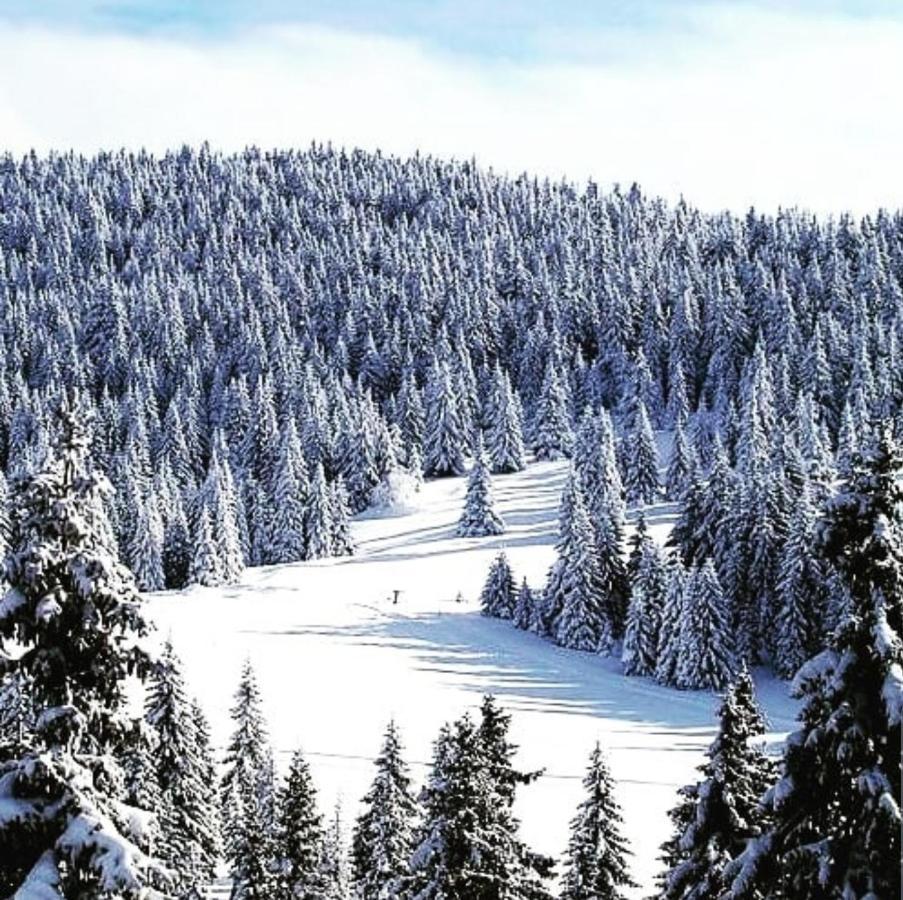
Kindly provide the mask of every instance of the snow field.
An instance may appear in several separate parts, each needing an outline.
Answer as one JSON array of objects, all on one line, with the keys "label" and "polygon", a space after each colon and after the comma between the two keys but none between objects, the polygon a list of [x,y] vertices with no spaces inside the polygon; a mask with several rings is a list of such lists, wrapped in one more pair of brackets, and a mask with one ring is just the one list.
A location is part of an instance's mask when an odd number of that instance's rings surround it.
[{"label": "snow field", "polygon": [[[598,739],[608,754],[634,855],[633,872],[641,887],[634,895],[646,896],[658,871],[658,847],[670,832],[667,815],[678,787],[692,780],[713,735],[718,697],[704,693],[682,693],[645,679],[623,677],[619,661],[567,650],[479,614],[477,599],[492,558],[504,548],[518,582],[525,576],[538,589],[554,557],[558,501],[567,471],[566,462],[532,464],[523,472],[493,478],[496,501],[509,531],[499,537],[461,538],[454,536],[466,485],[465,477],[428,482],[422,489],[418,510],[402,515],[373,516],[355,521],[356,557],[246,570],[238,586],[151,594],[150,611],[162,638],[169,634],[185,665],[186,680],[210,718],[214,745],[219,753],[230,735],[229,709],[244,658],[255,665],[280,769],[298,745],[306,752],[326,812],[341,797],[348,824],[370,782],[386,722],[393,716],[402,730],[408,760],[417,783],[425,778],[440,724],[477,708],[484,693],[493,692],[512,715],[512,739],[521,746],[517,762],[524,769],[545,769],[545,776],[521,791],[518,807],[525,840],[536,849],[559,857],[566,846],[569,822],[582,795],[581,780],[593,745]],[[774,732],[768,738],[778,741],[793,725],[794,707],[783,684],[760,672],[757,683]],[[664,541],[674,510],[662,503],[645,511],[653,537]],[[395,589],[402,591],[397,606],[390,600]]]}]

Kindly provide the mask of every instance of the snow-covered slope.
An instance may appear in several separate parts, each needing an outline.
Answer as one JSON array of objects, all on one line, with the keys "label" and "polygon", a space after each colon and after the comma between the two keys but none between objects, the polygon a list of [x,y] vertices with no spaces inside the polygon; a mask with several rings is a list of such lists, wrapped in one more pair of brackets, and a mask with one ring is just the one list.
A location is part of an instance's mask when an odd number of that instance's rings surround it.
[{"label": "snow-covered slope", "polygon": [[[677,787],[690,780],[713,733],[715,696],[670,690],[645,679],[622,677],[616,661],[566,650],[479,614],[477,598],[492,557],[504,547],[517,576],[539,587],[554,556],[558,499],[567,469],[562,463],[539,463],[521,473],[494,478],[496,495],[509,532],[497,538],[465,539],[453,535],[466,487],[464,478],[427,483],[421,494],[421,512],[357,520],[354,530],[360,553],[353,558],[248,570],[239,586],[152,595],[150,609],[163,637],[169,632],[185,664],[189,686],[199,697],[210,719],[217,748],[226,742],[230,728],[228,714],[242,661],[248,656],[257,669],[274,744],[283,763],[297,745],[306,750],[326,808],[340,795],[349,818],[372,777],[372,763],[389,717],[395,717],[403,731],[414,776],[423,778],[439,725],[478,705],[482,694],[492,691],[513,714],[513,738],[521,745],[520,766],[546,769],[546,776],[523,791],[519,809],[525,838],[537,849],[559,856],[566,844],[569,821],[581,796],[581,778],[591,747],[598,738],[609,754],[635,855],[635,875],[647,895],[656,872],[658,847],[668,834],[667,812]],[[762,676],[758,684],[776,736],[792,728],[793,707],[783,684]],[[662,540],[670,525],[671,509],[663,504],[646,513],[654,535]],[[395,588],[401,591],[397,606],[389,599]]]}]

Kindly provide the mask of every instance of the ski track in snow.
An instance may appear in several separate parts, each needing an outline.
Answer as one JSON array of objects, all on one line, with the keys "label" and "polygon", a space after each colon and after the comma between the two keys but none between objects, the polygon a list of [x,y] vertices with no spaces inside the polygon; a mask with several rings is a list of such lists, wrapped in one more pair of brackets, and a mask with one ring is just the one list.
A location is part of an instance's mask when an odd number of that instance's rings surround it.
[{"label": "ski track in snow", "polygon": [[[464,477],[428,482],[421,492],[420,510],[400,516],[358,518],[353,525],[359,553],[354,557],[246,570],[239,586],[151,594],[149,607],[161,638],[170,635],[184,662],[187,682],[210,718],[214,744],[219,755],[231,732],[229,710],[244,658],[255,665],[280,769],[297,746],[306,751],[325,812],[341,797],[348,825],[373,776],[373,762],[390,716],[399,722],[415,782],[423,782],[440,725],[478,707],[483,694],[491,691],[512,714],[512,739],[521,746],[516,762],[524,769],[546,769],[546,776],[521,791],[518,807],[525,840],[536,849],[559,857],[567,844],[569,823],[582,796],[581,778],[596,739],[608,754],[633,851],[634,877],[641,883],[635,897],[647,896],[659,869],[657,849],[670,832],[667,814],[679,786],[692,781],[714,732],[717,696],[667,689],[647,679],[623,677],[618,661],[568,650],[479,614],[478,597],[492,559],[502,547],[507,552],[518,583],[523,576],[539,588],[554,557],[559,495],[567,473],[567,463],[533,463],[524,472],[493,478],[497,503],[509,529],[504,536],[458,539],[454,533],[466,486]],[[785,684],[760,671],[756,682],[777,742],[792,727],[795,710]],[[660,504],[645,511],[652,535],[663,542],[675,515],[673,505]],[[390,599],[394,588],[402,590],[397,606]]]}]

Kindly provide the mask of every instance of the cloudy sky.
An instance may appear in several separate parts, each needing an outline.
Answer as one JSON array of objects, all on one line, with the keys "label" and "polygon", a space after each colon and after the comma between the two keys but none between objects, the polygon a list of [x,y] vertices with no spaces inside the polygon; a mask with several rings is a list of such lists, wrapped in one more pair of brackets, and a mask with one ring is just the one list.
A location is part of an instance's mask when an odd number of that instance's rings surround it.
[{"label": "cloudy sky", "polygon": [[498,170],[630,184],[673,198],[682,194],[704,209],[801,206],[821,213],[903,206],[903,4],[896,0],[760,0],[756,2],[657,0],[220,0],[0,0],[0,150],[145,148],[155,151],[208,141],[217,148],[305,146],[315,140],[404,154],[415,151],[475,159]]}]

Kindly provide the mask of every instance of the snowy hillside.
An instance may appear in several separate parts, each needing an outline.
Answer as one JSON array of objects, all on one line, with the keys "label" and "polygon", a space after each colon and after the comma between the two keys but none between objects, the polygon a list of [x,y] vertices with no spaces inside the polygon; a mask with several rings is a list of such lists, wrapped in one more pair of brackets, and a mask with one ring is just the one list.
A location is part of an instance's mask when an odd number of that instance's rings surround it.
[{"label": "snowy hillside", "polygon": [[[150,608],[161,638],[169,634],[184,661],[188,685],[211,718],[215,746],[222,748],[229,731],[228,712],[243,660],[250,657],[258,673],[273,738],[282,766],[298,745],[306,751],[326,810],[339,795],[350,819],[372,776],[372,762],[388,719],[394,716],[402,729],[414,775],[421,780],[440,724],[477,705],[485,692],[493,692],[513,714],[513,739],[521,745],[520,766],[547,769],[546,776],[523,791],[519,806],[525,839],[537,849],[559,856],[566,845],[568,824],[580,798],[580,781],[591,746],[598,738],[609,755],[635,856],[635,874],[646,894],[658,869],[657,848],[670,832],[666,814],[678,787],[690,781],[714,732],[715,696],[703,693],[682,693],[641,678],[623,678],[616,661],[566,650],[478,613],[477,598],[491,560],[504,547],[517,577],[539,587],[553,559],[558,500],[566,474],[565,463],[536,463],[519,473],[494,478],[496,497],[509,531],[501,537],[472,539],[454,537],[465,488],[464,478],[427,482],[419,498],[420,511],[354,521],[354,536],[360,551],[353,557],[247,570],[238,586],[152,594]],[[775,739],[792,727],[794,711],[783,684],[763,675],[758,684]],[[663,504],[647,512],[653,536],[662,541],[670,527],[672,508]],[[390,599],[395,589],[401,592],[397,606]]]}]

